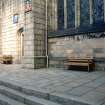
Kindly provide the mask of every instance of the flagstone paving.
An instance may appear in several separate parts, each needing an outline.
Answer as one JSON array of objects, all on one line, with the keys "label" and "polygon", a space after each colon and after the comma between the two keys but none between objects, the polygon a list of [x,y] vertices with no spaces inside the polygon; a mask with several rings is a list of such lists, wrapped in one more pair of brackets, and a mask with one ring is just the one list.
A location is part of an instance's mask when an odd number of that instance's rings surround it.
[{"label": "flagstone paving", "polygon": [[20,86],[31,88],[40,89],[48,92],[52,94],[60,94],[65,95],[69,97],[72,97],[76,99],[76,98],[81,100],[81,99],[93,105],[105,105],[105,71],[100,70],[100,71],[87,72],[81,71],[72,71],[68,70],[52,69],[54,68],[36,70],[28,69],[22,69],[20,65],[4,65],[0,64],[0,80],[15,84],[19,85]]}]

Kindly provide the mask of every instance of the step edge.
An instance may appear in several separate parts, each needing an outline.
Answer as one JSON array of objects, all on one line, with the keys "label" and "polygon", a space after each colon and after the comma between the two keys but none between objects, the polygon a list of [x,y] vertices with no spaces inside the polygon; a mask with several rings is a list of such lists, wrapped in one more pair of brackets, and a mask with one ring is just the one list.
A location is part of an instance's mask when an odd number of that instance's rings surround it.
[{"label": "step edge", "polygon": [[49,99],[49,94],[50,92],[49,91],[45,91],[41,89],[38,89],[38,90],[34,88],[34,90],[32,87],[22,86],[24,87],[14,84],[13,84],[9,82],[7,82],[0,80],[0,85],[1,85],[5,87],[7,87],[11,89],[15,90],[19,92],[21,92],[27,95],[31,95],[36,96],[40,98]]},{"label": "step edge", "polygon": [[[30,96],[20,93],[17,92],[17,91],[10,89],[9,89],[6,87],[1,86],[0,87],[0,92],[1,94],[9,97],[10,98],[23,103],[26,104],[28,104],[32,103],[32,105],[38,104],[45,105],[50,105],[47,103],[50,103],[52,105],[61,105],[57,103],[50,100],[48,100],[40,98],[34,96]],[[2,87],[4,88],[1,89],[1,87]]]},{"label": "step edge", "polygon": [[[3,105],[15,105],[10,103],[10,102],[15,103],[13,102],[18,103],[18,105],[26,105],[23,103],[21,103],[8,97],[4,95],[0,94],[0,104],[2,101]],[[5,99],[6,99],[6,100],[5,101]]]},{"label": "step edge", "polygon": [[[56,102],[60,104],[62,104],[58,101],[55,100],[57,99],[52,99],[53,96],[53,98],[56,97],[59,99],[57,100],[65,100],[63,101],[68,100],[65,102],[69,102],[67,101],[71,102],[69,101],[74,102],[80,103],[78,102],[82,103],[86,105],[93,105],[89,103],[88,103],[83,100],[81,100],[81,102],[80,101],[80,99],[78,100],[79,99],[74,99],[74,98],[69,96],[69,98],[67,98],[67,95],[55,93],[52,92],[51,94],[50,92],[41,90],[39,91],[35,89],[28,89],[27,87],[23,86],[24,87],[16,85],[15,85],[11,83],[2,81],[0,79],[0,84],[4,86],[6,82],[8,85],[9,83],[9,86],[11,85],[16,86],[22,91],[19,91],[25,94],[30,95],[31,95],[35,97],[38,97],[35,95],[39,94],[38,98],[40,98],[52,101],[52,102]],[[28,94],[26,93],[27,91],[32,93],[32,92],[36,93],[35,92],[38,94]],[[18,91],[20,90],[15,90],[17,91]],[[9,88],[11,87],[7,87]],[[12,89],[14,90],[16,89]],[[1,84],[1,82],[2,82],[2,83]]]}]

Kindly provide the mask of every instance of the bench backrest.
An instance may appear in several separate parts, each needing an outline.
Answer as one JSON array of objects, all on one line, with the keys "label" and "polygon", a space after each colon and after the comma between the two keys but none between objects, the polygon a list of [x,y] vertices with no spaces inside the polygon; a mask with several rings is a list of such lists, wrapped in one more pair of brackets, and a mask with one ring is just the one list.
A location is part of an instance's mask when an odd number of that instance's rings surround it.
[{"label": "bench backrest", "polygon": [[69,62],[93,62],[93,59],[68,59]]}]

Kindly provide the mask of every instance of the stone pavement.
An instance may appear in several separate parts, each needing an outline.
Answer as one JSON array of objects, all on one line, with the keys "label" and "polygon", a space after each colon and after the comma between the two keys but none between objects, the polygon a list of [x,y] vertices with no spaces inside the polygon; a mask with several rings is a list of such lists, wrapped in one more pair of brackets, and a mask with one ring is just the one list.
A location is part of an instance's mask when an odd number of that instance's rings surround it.
[{"label": "stone pavement", "polygon": [[[105,105],[105,71],[96,71],[88,73],[89,72],[79,71],[72,71],[56,69],[56,70],[52,68],[48,69],[35,70],[29,69],[22,69],[20,65],[4,65],[0,64],[0,81],[3,81],[18,85],[23,87],[35,89],[42,90],[49,92],[49,94],[56,95],[54,96],[59,95],[63,97],[68,97],[72,99],[77,99],[75,100],[86,102],[92,105]],[[80,105],[82,104],[77,104]]]}]

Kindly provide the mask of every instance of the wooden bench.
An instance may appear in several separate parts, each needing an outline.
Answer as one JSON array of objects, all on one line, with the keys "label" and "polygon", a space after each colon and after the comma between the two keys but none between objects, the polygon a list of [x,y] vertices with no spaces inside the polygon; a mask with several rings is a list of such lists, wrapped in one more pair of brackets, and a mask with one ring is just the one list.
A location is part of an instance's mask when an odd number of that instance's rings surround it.
[{"label": "wooden bench", "polygon": [[75,66],[75,67],[78,66],[86,66],[89,73],[90,69],[94,69],[94,60],[89,58],[87,59],[88,58],[83,59],[79,58],[75,58],[73,59],[72,57],[71,59],[67,59],[67,63],[66,61],[65,65],[70,67]]},{"label": "wooden bench", "polygon": [[0,63],[4,63],[2,61],[3,58],[1,54],[0,56]]},{"label": "wooden bench", "polygon": [[13,59],[12,55],[3,55],[1,56],[0,57],[0,63],[7,64],[12,64]]}]

